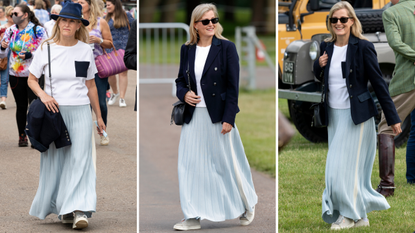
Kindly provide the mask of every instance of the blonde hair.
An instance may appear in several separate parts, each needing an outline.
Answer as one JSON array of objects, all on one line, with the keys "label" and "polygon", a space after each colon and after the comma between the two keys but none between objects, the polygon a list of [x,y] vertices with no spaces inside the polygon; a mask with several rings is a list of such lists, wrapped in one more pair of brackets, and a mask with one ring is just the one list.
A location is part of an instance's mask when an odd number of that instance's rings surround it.
[{"label": "blonde hair", "polygon": [[[350,30],[351,34],[352,34],[356,37],[363,40],[369,40],[361,34],[363,33],[363,32],[361,24],[358,18],[357,17],[355,12],[352,6],[346,1],[342,1],[337,3],[336,3],[330,10],[328,18],[330,19],[334,13],[335,12],[341,9],[346,9],[348,13],[348,16],[353,18],[352,19],[354,20],[354,24],[351,26]],[[323,41],[327,42],[331,42],[336,41],[337,37],[337,36],[334,32],[332,27],[331,25],[327,27],[331,35],[331,38],[328,38]],[[329,19],[328,24],[331,24]]]},{"label": "blonde hair", "polygon": [[43,0],[35,0],[35,8],[38,9],[45,9],[45,2],[44,4]]},{"label": "blonde hair", "polygon": [[11,13],[14,8],[12,7],[14,6],[9,6],[5,7],[4,13],[5,11],[6,15],[9,15],[9,17]]},{"label": "blonde hair", "polygon": [[[187,45],[192,45],[197,43],[198,41],[198,33],[195,28],[194,26],[196,21],[200,20],[206,12],[211,11],[213,11],[214,15],[218,18],[219,17],[216,6],[212,4],[207,3],[205,4],[201,4],[197,6],[196,7],[193,11],[191,16],[190,27],[189,25],[190,40],[185,43]],[[218,39],[229,40],[224,37],[220,34],[223,32],[223,28],[220,24],[219,22],[218,22],[215,27],[215,35]]]},{"label": "blonde hair", "polygon": [[97,25],[98,21],[98,17],[102,17],[103,15],[102,10],[97,2],[97,0],[84,0],[88,3],[89,7],[89,11],[90,15],[88,20],[90,24],[89,24],[87,28],[91,30],[95,28]]},{"label": "blonde hair", "polygon": [[[60,31],[59,24],[62,18],[63,17],[59,17],[56,22],[52,30],[52,33],[50,38],[45,40],[41,45],[41,49],[43,49],[43,45],[48,42],[51,41],[51,43],[58,43],[60,40]],[[81,27],[76,31],[75,35],[75,39],[79,40],[85,43],[88,43],[89,37],[89,33],[87,29],[84,25],[80,20],[77,21],[81,23]]]}]

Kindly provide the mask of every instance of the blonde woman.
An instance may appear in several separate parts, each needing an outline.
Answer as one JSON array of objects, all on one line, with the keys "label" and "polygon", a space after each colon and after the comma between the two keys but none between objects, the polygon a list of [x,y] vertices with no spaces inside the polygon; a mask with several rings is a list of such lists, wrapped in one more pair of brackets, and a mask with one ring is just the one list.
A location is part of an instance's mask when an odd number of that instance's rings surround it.
[{"label": "blonde woman", "polygon": [[333,230],[354,227],[369,226],[368,213],[374,210],[384,210],[390,208],[385,198],[371,187],[371,174],[376,151],[376,132],[374,118],[378,113],[376,106],[367,87],[369,79],[385,114],[388,123],[396,135],[401,133],[400,120],[389,94],[387,85],[384,81],[378,64],[376,52],[373,44],[362,35],[362,27],[351,5],[343,0],[332,7],[329,14],[329,29],[331,37],[322,42],[320,48],[321,57],[314,62],[314,74],[318,78],[324,77],[324,87],[327,125],[329,141],[329,148],[326,161],[325,180],[326,187],[323,193],[322,202],[322,217],[325,222],[330,223]]},{"label": "blonde woman", "polygon": [[[103,54],[103,48],[112,48],[112,38],[111,34],[110,29],[107,22],[102,18],[102,12],[96,0],[79,0],[78,3],[81,4],[83,17],[84,19],[89,20],[90,24],[87,28],[89,32],[89,44],[93,49],[94,59],[98,56]],[[106,92],[108,85],[108,77],[100,78],[96,73],[95,80],[98,92],[99,101],[101,112],[102,117],[104,121],[105,125],[107,125],[107,117],[108,113],[106,99]],[[100,144],[104,146],[109,145],[109,137],[101,136]]]},{"label": "blonde woman", "polygon": [[[80,229],[88,226],[88,219],[96,210],[96,172],[94,167],[92,154],[94,144],[91,130],[92,126],[90,105],[95,113],[99,128],[97,133],[101,134],[106,129],[99,108],[97,90],[94,79],[97,72],[92,51],[88,44],[88,33],[86,26],[90,23],[82,18],[81,5],[67,1],[59,15],[52,15],[53,19],[57,20],[51,38],[45,41],[37,51],[30,69],[29,86],[45,105],[48,110],[54,112],[60,111],[67,128],[72,145],[61,148],[56,148],[55,143],[50,144],[49,149],[41,154],[41,160],[39,182],[39,186],[29,213],[41,219],[52,213],[57,214],[63,223],[71,223],[74,229]],[[45,76],[45,92],[40,88],[38,81],[43,72]],[[51,68],[48,64],[48,46],[46,42],[50,43],[50,52]],[[51,82],[49,78],[49,68],[51,69]],[[49,91],[53,88],[53,98]]]},{"label": "blonde woman", "polygon": [[[212,221],[223,221],[240,217],[241,225],[249,225],[254,218],[254,208],[258,199],[255,191],[249,166],[235,121],[236,114],[239,112],[238,103],[239,77],[239,60],[235,45],[221,35],[223,28],[219,23],[219,19],[216,7],[212,4],[200,4],[193,10],[190,25],[190,40],[181,47],[180,69],[176,81],[177,91],[176,96],[186,104],[184,119],[180,139],[178,165],[180,200],[184,219],[173,227],[177,230],[184,230],[201,229],[200,220],[205,219]],[[189,69],[190,85],[188,81],[187,70]]]}]

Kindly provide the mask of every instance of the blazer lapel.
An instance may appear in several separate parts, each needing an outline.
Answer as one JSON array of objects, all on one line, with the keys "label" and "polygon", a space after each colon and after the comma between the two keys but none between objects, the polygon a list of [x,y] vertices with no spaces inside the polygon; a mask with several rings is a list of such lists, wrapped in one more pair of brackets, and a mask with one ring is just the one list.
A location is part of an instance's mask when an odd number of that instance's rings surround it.
[{"label": "blazer lapel", "polygon": [[202,77],[203,78],[208,69],[211,65],[220,51],[221,49],[221,41],[214,36],[212,40],[212,44],[210,49],[209,52],[205,65],[203,70]]},{"label": "blazer lapel", "polygon": [[357,43],[358,43],[358,39],[354,36],[351,33],[349,40],[346,56],[346,60],[345,65],[342,65],[342,68],[343,78],[345,78],[347,82],[349,77],[351,64],[353,57],[353,55],[357,53],[356,52],[358,48]]},{"label": "blazer lapel", "polygon": [[[195,85],[196,87],[196,82],[194,70],[195,59],[196,45],[191,45],[188,52],[188,64],[186,64],[186,71],[188,67],[187,66],[189,63],[189,71],[191,82],[193,82]],[[195,89],[194,92],[196,93]],[[187,81],[187,76],[186,79]]]}]

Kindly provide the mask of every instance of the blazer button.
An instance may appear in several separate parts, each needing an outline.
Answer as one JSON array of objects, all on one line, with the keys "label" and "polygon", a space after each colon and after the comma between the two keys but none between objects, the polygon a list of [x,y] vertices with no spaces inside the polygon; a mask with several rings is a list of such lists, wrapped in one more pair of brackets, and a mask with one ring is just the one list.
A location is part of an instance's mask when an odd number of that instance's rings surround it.
[{"label": "blazer button", "polygon": [[352,84],[350,84],[350,88],[352,88]]},{"label": "blazer button", "polygon": [[352,69],[350,69],[350,73],[352,73]]},{"label": "blazer button", "polygon": [[217,67],[215,67],[214,70],[217,71]]},{"label": "blazer button", "polygon": [[351,98],[353,98],[352,94],[350,97]]},{"label": "blazer button", "polygon": [[213,92],[212,97],[215,97],[215,93],[214,94]]},{"label": "blazer button", "polygon": [[216,86],[216,82],[214,82],[213,85]]}]

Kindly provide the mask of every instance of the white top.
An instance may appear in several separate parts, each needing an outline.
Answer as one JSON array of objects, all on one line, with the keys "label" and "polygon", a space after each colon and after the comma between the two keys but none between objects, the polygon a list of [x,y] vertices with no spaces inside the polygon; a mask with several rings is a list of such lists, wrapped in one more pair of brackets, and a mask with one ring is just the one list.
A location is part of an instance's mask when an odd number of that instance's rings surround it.
[{"label": "white top", "polygon": [[328,85],[329,83],[328,103],[331,108],[338,109],[345,109],[350,108],[350,104],[348,91],[346,85],[346,80],[344,77],[343,79],[341,63],[346,61],[346,57],[347,49],[348,45],[340,47],[334,45],[333,55],[332,56],[329,71],[329,76]]},{"label": "white top", "polygon": [[[75,46],[62,46],[50,43],[51,67],[53,96],[59,105],[85,105],[90,103],[89,99],[87,95],[88,89],[85,84],[86,80],[94,79],[97,70],[95,64],[93,53],[88,44],[79,41]],[[47,44],[44,44],[42,50],[40,45],[36,51],[34,58],[29,68],[30,73],[39,78],[44,72],[45,76],[45,84],[44,91],[49,95],[51,95],[50,90],[49,67],[48,62],[48,51]]]},{"label": "white top", "polygon": [[54,26],[56,22],[55,20],[51,19],[51,20],[45,23],[44,26],[44,27],[46,30],[48,38],[50,38],[52,35],[52,31]]},{"label": "white top", "polygon": [[196,50],[195,61],[195,66],[194,70],[195,74],[196,82],[198,96],[202,97],[200,98],[201,102],[196,105],[196,107],[206,107],[206,104],[204,99],[203,92],[201,86],[201,80],[203,71],[209,52],[211,45],[204,47],[197,46]]}]

